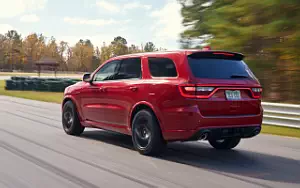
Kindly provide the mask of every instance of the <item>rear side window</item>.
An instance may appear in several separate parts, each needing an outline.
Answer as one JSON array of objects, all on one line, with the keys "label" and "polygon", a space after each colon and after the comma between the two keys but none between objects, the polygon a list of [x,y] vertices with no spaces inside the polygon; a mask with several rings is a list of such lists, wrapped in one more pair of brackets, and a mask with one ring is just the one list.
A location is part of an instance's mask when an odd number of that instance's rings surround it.
[{"label": "rear side window", "polygon": [[148,58],[150,72],[153,77],[177,77],[177,71],[174,63],[171,59],[165,58],[155,58],[152,57]]},{"label": "rear side window", "polygon": [[192,72],[195,77],[200,78],[221,79],[255,79],[255,77],[246,64],[241,60],[220,59],[206,58],[196,58],[188,57],[188,62]]},{"label": "rear side window", "polygon": [[139,58],[127,58],[129,59],[124,59],[121,63],[116,79],[128,79],[141,78],[142,75],[141,70],[141,59]]}]

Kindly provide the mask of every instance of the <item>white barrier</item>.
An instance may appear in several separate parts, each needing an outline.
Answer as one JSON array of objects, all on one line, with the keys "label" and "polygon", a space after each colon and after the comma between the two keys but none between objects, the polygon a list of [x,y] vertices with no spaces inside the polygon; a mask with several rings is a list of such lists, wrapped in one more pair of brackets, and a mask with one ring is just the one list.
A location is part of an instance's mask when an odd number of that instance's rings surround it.
[{"label": "white barrier", "polygon": [[263,102],[262,104],[264,111],[263,124],[268,125],[275,125],[289,127],[300,128],[300,105],[288,104],[273,103]]}]

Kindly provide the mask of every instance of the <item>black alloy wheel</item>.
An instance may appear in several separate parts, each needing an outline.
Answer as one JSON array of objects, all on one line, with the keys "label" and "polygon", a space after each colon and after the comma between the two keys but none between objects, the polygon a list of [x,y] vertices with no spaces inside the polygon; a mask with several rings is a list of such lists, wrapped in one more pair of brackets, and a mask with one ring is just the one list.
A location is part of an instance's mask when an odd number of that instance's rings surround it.
[{"label": "black alloy wheel", "polygon": [[157,155],[163,152],[164,149],[166,145],[166,143],[162,136],[160,128],[157,120],[153,113],[149,110],[140,110],[134,117],[132,124],[132,137],[134,146],[136,150],[140,153],[144,155]]},{"label": "black alloy wheel", "polygon": [[85,127],[82,126],[78,117],[77,111],[75,106],[72,101],[68,101],[63,105],[62,120],[63,128],[66,133],[70,135],[78,136],[82,134],[85,128]]}]

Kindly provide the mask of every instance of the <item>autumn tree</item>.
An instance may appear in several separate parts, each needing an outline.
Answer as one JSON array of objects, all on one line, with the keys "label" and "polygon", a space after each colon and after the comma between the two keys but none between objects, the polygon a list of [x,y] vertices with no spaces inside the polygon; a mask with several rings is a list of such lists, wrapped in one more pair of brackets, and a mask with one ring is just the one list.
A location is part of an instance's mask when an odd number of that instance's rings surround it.
[{"label": "autumn tree", "polygon": [[98,47],[98,45],[94,51],[94,54],[92,60],[92,65],[91,70],[94,70],[98,68],[98,67],[101,63],[101,53]]},{"label": "autumn tree", "polygon": [[59,57],[58,44],[57,46],[56,39],[53,37],[51,37],[49,42],[48,43],[46,47],[46,52],[42,55],[53,58],[54,59],[58,59]]},{"label": "autumn tree", "polygon": [[127,43],[126,39],[120,36],[116,37],[114,39],[111,43],[112,46],[111,46],[113,50],[113,55],[123,55],[128,53],[128,50]]},{"label": "autumn tree", "polygon": [[23,48],[24,54],[26,58],[25,62],[26,66],[25,66],[27,70],[32,70],[33,66],[33,62],[38,60],[38,47],[40,43],[39,40],[38,35],[35,33],[27,36],[23,42]]},{"label": "autumn tree", "polygon": [[105,63],[104,62],[112,57],[113,57],[114,53],[113,45],[111,44],[107,46],[106,43],[103,43],[103,44],[100,51],[100,55],[101,63]]},{"label": "autumn tree", "polygon": [[10,67],[11,71],[12,71],[17,63],[20,63],[21,59],[21,55],[22,41],[21,36],[18,32],[14,30],[10,30],[5,34],[6,42],[5,54],[7,61],[10,65]]},{"label": "autumn tree", "polygon": [[78,43],[73,48],[73,52],[77,65],[77,69],[80,70],[87,71],[91,68],[92,60],[94,52],[94,48],[90,40],[84,40],[80,39]]},{"label": "autumn tree", "polygon": [[130,54],[143,52],[139,49],[139,47],[133,44],[128,48],[128,53]]},{"label": "autumn tree", "polygon": [[36,61],[41,59],[42,57],[46,56],[50,53],[52,52],[48,52],[53,49],[49,49],[53,47],[51,46],[56,44],[53,44],[53,42],[54,38],[52,37],[51,36],[50,41],[47,45],[46,42],[46,37],[42,34],[40,34],[36,36],[38,37],[38,38],[36,46],[37,49],[36,54]]},{"label": "autumn tree", "polygon": [[6,37],[4,35],[0,34],[0,69],[3,69],[5,64],[5,53],[6,43],[5,45],[6,41]]},{"label": "autumn tree", "polygon": [[59,61],[58,61],[62,70],[66,70],[68,69],[67,64],[68,53],[69,47],[67,42],[63,41],[62,40],[59,44],[58,49]]},{"label": "autumn tree", "polygon": [[[44,58],[51,58],[56,60],[60,65],[59,70],[68,71],[90,71],[94,70],[102,63],[115,56],[128,54],[129,53],[138,53],[144,51],[143,47],[141,48],[137,45],[131,44],[129,47],[127,40],[120,36],[115,37],[111,43],[107,44],[103,43],[102,47],[94,47],[94,46],[91,40],[79,40],[75,45],[71,46],[65,41],[58,41],[53,37],[48,38],[42,34],[32,33],[22,39],[20,34],[17,31],[13,30],[1,35],[0,33],[0,69],[21,69],[27,71],[33,71],[35,68],[34,63]],[[150,42],[146,44],[146,51],[151,51],[156,50],[153,43]]]}]

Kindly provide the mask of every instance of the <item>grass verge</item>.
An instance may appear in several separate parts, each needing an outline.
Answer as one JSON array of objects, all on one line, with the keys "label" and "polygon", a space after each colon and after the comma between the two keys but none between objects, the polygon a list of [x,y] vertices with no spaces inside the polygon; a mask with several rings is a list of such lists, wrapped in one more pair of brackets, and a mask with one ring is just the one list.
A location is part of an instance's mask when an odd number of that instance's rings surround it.
[{"label": "grass verge", "polygon": [[267,134],[283,136],[293,137],[300,138],[300,129],[298,128],[281,127],[279,126],[263,125],[262,128],[262,133]]},{"label": "grass verge", "polygon": [[5,90],[5,82],[4,80],[0,80],[0,95],[2,95],[16,97],[28,99],[36,100],[40,101],[57,103],[61,103],[61,102],[63,98],[63,93],[61,92],[44,92],[26,91],[15,91]]}]

